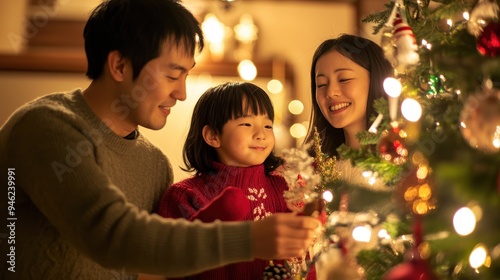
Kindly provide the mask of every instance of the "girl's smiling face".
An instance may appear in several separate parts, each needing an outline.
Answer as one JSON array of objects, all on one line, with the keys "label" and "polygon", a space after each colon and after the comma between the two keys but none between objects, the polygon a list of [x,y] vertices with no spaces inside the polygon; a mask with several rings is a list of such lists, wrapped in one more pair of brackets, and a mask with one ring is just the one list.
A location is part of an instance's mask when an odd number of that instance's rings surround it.
[{"label": "girl's smiling face", "polygon": [[223,127],[221,134],[217,136],[219,145],[216,149],[220,162],[230,166],[247,167],[262,164],[270,154],[274,148],[275,140],[273,129],[273,123],[267,115],[261,115],[249,114],[228,121]]}]

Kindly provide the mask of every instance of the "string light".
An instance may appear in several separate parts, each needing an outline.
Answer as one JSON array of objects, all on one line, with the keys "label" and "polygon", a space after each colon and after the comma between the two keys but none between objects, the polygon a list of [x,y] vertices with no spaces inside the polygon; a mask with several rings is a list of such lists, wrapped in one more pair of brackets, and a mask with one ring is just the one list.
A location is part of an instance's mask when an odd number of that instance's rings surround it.
[{"label": "string light", "polygon": [[283,88],[283,84],[278,80],[276,79],[272,79],[268,82],[267,86],[267,90],[268,89],[270,93],[274,94],[278,94],[282,92]]},{"label": "string light", "polygon": [[488,257],[488,253],[486,247],[482,244],[478,244],[473,250],[470,255],[469,258],[469,263],[472,268],[477,269],[486,264]]},{"label": "string light", "polygon": [[354,240],[361,242],[369,242],[371,238],[371,227],[367,225],[363,225],[365,226],[358,226],[353,229],[352,234]]},{"label": "string light", "polygon": [[331,202],[333,199],[333,193],[331,191],[327,190],[324,193],[323,191],[322,198],[327,202]]},{"label": "string light", "polygon": [[400,82],[396,79],[391,77],[384,79],[383,86],[384,90],[387,94],[389,97],[389,113],[391,120],[391,121],[395,121],[397,116],[398,97],[400,96],[402,90],[402,86]]},{"label": "string light", "polygon": [[402,114],[405,118],[406,119],[411,122],[415,122],[419,120],[422,114],[422,108],[419,102],[413,99],[409,98],[407,98],[402,102],[401,106],[401,110]]},{"label": "string light", "polygon": [[298,115],[302,113],[304,109],[304,107],[303,103],[299,100],[293,100],[289,103],[288,108],[288,109],[291,114]]},{"label": "string light", "polygon": [[237,69],[239,74],[242,79],[247,81],[251,81],[255,79],[257,75],[257,69],[253,62],[250,60],[246,59],[244,60],[243,60],[238,64]]},{"label": "string light", "polygon": [[476,223],[476,218],[473,211],[469,208],[467,207],[463,207],[458,210],[455,214],[453,218],[453,223],[455,230],[459,235],[464,235],[462,236],[468,235],[474,231]]},{"label": "string light", "polygon": [[307,133],[307,129],[304,125],[299,123],[294,123],[290,128],[290,133],[292,137],[296,138],[300,138],[305,137]]}]

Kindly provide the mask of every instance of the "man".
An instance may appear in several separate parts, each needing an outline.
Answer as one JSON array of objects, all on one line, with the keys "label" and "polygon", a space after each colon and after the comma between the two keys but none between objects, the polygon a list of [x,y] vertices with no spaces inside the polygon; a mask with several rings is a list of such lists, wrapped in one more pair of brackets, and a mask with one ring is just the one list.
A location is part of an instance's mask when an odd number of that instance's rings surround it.
[{"label": "man", "polygon": [[0,130],[0,164],[3,182],[7,182],[7,193],[0,196],[1,211],[7,224],[0,233],[1,265],[3,279],[135,279],[138,272],[160,274],[171,277],[188,275],[230,263],[250,260],[254,258],[276,259],[299,256],[311,241],[318,222],[312,218],[281,214],[257,222],[225,223],[217,222],[210,224],[163,219],[151,213],[156,207],[164,188],[172,183],[172,169],[166,157],[137,131],[138,126],[161,130],[175,102],[186,99],[185,81],[189,71],[195,65],[194,50],[203,48],[203,36],[198,24],[192,14],[174,0],[110,0],[104,2],[93,11],[84,29],[85,47],[88,63],[87,76],[93,80],[87,89],[49,95],[27,104],[15,112]]}]

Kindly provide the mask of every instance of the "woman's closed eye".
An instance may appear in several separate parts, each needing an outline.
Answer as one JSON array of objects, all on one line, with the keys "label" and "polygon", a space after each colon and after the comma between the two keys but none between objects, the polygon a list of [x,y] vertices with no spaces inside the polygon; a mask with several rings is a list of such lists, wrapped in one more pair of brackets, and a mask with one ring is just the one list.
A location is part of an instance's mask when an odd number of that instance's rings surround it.
[{"label": "woman's closed eye", "polygon": [[317,84],[317,88],[319,89],[324,87],[327,85],[325,84]]},{"label": "woman's closed eye", "polygon": [[353,80],[353,78],[342,78],[338,80],[340,81],[338,82],[343,83]]}]

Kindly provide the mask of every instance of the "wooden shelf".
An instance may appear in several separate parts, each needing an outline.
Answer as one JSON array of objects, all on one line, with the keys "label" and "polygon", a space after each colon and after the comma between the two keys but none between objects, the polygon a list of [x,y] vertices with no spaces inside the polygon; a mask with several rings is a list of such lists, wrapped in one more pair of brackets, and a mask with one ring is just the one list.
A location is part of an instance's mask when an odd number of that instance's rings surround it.
[{"label": "wooden shelf", "polygon": [[[83,30],[85,25],[85,21],[73,20],[52,19],[42,28],[29,32],[34,32],[30,38],[24,50],[16,54],[0,54],[0,71],[60,72],[75,73],[85,73],[87,68],[87,63],[84,50]],[[196,74],[207,73],[213,76],[220,76],[231,77],[238,76],[237,65],[238,61],[211,61],[206,58],[200,57],[196,65],[190,72],[190,74]],[[280,59],[268,59],[264,60],[254,60],[258,73],[258,77],[275,78],[281,79],[293,83],[293,72],[290,66]],[[204,52],[208,52],[207,48]]]},{"label": "wooden shelf", "polygon": [[75,50],[61,49],[54,48],[50,49],[32,49],[19,54],[8,55],[6,54],[0,54],[0,70],[5,71],[30,71],[53,72],[85,72],[87,67],[87,61],[84,52]]},{"label": "wooden shelf", "polygon": [[[85,73],[87,68],[87,63],[85,54],[82,50],[65,48],[33,48],[18,54],[0,54],[0,71],[24,71],[47,72],[58,72]],[[207,73],[214,76],[225,76],[227,77],[238,76],[237,67],[239,62],[231,61],[223,61],[219,62],[207,61],[200,61],[190,72],[190,74],[198,74]],[[292,70],[284,61],[275,59],[276,60],[255,61],[259,77],[280,78],[286,79],[289,81],[293,80],[293,75]]]}]

